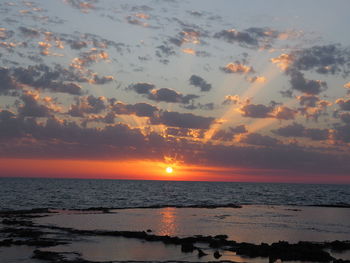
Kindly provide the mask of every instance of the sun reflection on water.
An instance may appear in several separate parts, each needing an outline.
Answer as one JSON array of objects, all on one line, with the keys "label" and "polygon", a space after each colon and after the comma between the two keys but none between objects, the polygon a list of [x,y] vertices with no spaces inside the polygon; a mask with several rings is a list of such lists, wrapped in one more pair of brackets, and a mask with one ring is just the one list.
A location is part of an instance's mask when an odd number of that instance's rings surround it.
[{"label": "sun reflection on water", "polygon": [[166,207],[168,208],[161,209],[160,214],[160,221],[159,234],[161,235],[165,235],[174,236],[176,232],[177,227],[176,216],[176,209],[171,207]]}]

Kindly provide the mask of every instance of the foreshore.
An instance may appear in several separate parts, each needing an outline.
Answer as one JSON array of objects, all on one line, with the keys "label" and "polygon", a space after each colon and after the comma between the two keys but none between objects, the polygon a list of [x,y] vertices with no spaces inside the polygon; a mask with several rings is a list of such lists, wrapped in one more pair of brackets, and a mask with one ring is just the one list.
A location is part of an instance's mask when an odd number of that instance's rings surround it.
[{"label": "foreshore", "polygon": [[[326,230],[332,233],[323,241],[321,232],[317,239],[315,234],[309,241],[305,241],[305,236],[300,236],[300,240],[294,243],[289,234],[299,232],[292,228],[297,224],[303,225],[303,216],[299,216],[299,223],[296,222],[294,214],[320,212],[322,208],[325,216],[328,213],[349,213],[349,208],[325,208],[292,207],[250,206],[229,205],[222,207],[194,207],[178,208],[174,207],[118,209],[99,208],[80,210],[65,210],[43,209],[8,211],[0,212],[1,221],[0,228],[0,255],[4,262],[18,262],[25,259],[29,262],[128,262],[132,261],[149,262],[207,262],[211,261],[250,262],[300,261],[307,262],[350,262],[350,241],[343,238],[336,233],[339,229],[330,228]],[[251,235],[244,234],[245,230],[235,231],[234,223],[238,224],[238,218],[243,220],[249,216],[254,216],[251,211],[257,211],[261,218],[260,222],[246,220],[248,234],[250,228]],[[263,226],[265,220],[269,220],[277,215],[287,222],[290,218],[294,218],[285,228],[290,228],[286,233],[277,229],[273,230],[278,222],[271,222],[271,226]],[[268,230],[271,230],[271,237],[266,237]],[[257,236],[255,240],[251,240],[250,235]],[[240,228],[244,228],[243,221],[240,221]],[[320,232],[325,231],[320,224]],[[344,229],[344,237],[349,229]],[[275,236],[279,231],[282,236]],[[262,232],[256,232],[260,227]],[[330,236],[336,237],[331,241]],[[227,233],[221,232],[227,229]],[[252,228],[255,223],[256,229]],[[263,240],[272,242],[261,242]]]}]

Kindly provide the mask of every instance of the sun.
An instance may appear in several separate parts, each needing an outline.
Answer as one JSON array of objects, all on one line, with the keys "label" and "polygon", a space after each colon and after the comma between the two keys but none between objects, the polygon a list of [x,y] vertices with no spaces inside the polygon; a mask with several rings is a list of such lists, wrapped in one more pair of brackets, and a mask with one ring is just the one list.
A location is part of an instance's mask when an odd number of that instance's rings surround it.
[{"label": "sun", "polygon": [[171,167],[167,167],[166,169],[166,173],[168,173],[169,174],[173,172],[173,168]]}]

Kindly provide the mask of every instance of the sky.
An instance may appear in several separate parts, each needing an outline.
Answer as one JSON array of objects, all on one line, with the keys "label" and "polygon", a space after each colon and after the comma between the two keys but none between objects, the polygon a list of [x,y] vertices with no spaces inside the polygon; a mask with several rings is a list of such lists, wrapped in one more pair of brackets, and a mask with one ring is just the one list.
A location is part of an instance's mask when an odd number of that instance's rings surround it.
[{"label": "sky", "polygon": [[[91,0],[7,1],[0,0],[0,176],[129,179],[162,180],[325,183],[350,183],[350,37],[348,33],[350,1],[345,0],[330,1],[320,0],[298,1],[262,0],[187,0]],[[173,168],[171,173],[165,172],[168,167]]]}]

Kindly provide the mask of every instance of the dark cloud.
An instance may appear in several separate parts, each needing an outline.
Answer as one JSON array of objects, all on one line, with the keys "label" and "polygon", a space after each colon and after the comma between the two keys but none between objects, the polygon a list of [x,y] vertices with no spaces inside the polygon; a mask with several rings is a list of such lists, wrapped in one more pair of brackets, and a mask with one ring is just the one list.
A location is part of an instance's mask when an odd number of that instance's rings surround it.
[{"label": "dark cloud", "polygon": [[232,29],[228,30],[223,30],[219,32],[214,35],[215,38],[220,38],[230,43],[237,43],[244,46],[256,46],[258,45],[258,41],[253,35],[248,32],[244,31],[243,32],[235,30],[236,29]]},{"label": "dark cloud", "polygon": [[297,98],[299,101],[300,105],[308,107],[315,107],[318,101],[320,100],[318,96],[312,95],[301,95],[303,96],[298,96]]},{"label": "dark cloud", "polygon": [[270,47],[273,40],[279,38],[280,32],[273,30],[269,28],[261,28],[253,27],[247,29],[243,31],[239,31],[235,29],[223,30],[213,35],[215,36],[213,37],[225,40],[226,42],[239,44],[240,46],[254,48],[262,47],[266,48]]},{"label": "dark cloud", "polygon": [[155,113],[159,111],[160,110],[156,107],[152,105],[145,103],[137,103],[133,105],[131,104],[126,104],[119,102],[112,104],[111,110],[117,114],[122,115],[135,115],[141,117],[150,117],[154,116]]},{"label": "dark cloud", "polygon": [[165,44],[159,46],[157,46],[156,55],[156,56],[161,57],[167,57],[171,56],[176,55],[176,54],[175,50],[171,47]]},{"label": "dark cloud", "polygon": [[339,116],[342,121],[348,124],[350,124],[350,113],[340,113],[340,114]]},{"label": "dark cloud", "polygon": [[12,91],[13,89],[14,91],[17,87],[16,83],[11,75],[10,70],[6,68],[0,67],[0,93],[5,94],[5,95]]},{"label": "dark cloud", "polygon": [[162,88],[160,89],[155,89],[150,92],[147,97],[148,99],[156,101],[160,101],[172,103],[178,103],[187,104],[200,96],[192,94],[184,95],[180,93],[179,93],[174,90],[166,88]]},{"label": "dark cloud", "polygon": [[293,123],[293,124],[282,127],[272,131],[274,133],[281,136],[288,137],[301,137],[304,135],[305,127],[302,125],[297,123]]},{"label": "dark cloud", "polygon": [[350,57],[350,49],[341,47],[342,46],[338,44],[332,44],[330,45],[318,46],[314,46],[309,48],[298,50],[291,53],[293,60],[289,67],[295,70],[302,71],[306,71],[313,70],[320,74],[333,74],[342,73],[345,75],[349,75]]},{"label": "dark cloud", "polygon": [[23,102],[23,104],[18,107],[18,112],[20,116],[27,117],[27,116],[34,117],[48,117],[53,111],[48,106],[40,104],[39,97],[39,95],[33,92],[25,92],[20,98]]},{"label": "dark cloud", "polygon": [[91,95],[87,97],[80,97],[76,98],[76,103],[72,105],[71,106],[68,112],[68,114],[74,117],[82,117],[86,114],[96,114],[100,113],[105,110],[106,110],[106,106],[105,101],[106,103],[106,98],[102,97],[95,97]]},{"label": "dark cloud", "polygon": [[70,6],[79,10],[83,13],[87,13],[91,10],[95,10],[96,8],[96,3],[98,3],[98,0],[65,0],[65,3],[69,4]]},{"label": "dark cloud", "polygon": [[211,117],[205,117],[194,115],[190,113],[183,113],[175,112],[163,111],[158,115],[151,118],[151,123],[154,124],[163,124],[172,127],[186,128],[193,129],[208,129],[215,119]]},{"label": "dark cloud", "polygon": [[151,90],[155,89],[155,85],[154,84],[146,83],[137,83],[129,86],[129,89],[134,90],[136,93],[141,94],[149,94]]},{"label": "dark cloud", "polygon": [[[45,65],[41,64],[41,65],[32,66],[28,66],[27,68],[20,67],[14,68],[11,71],[13,76],[17,82],[31,86],[35,88],[46,89],[56,92],[68,93],[74,95],[80,95],[82,92],[82,88],[78,85],[72,82],[65,83],[64,81],[65,75],[64,77],[65,72],[59,67],[52,69]],[[71,78],[69,79],[76,80]]]},{"label": "dark cloud", "polygon": [[258,133],[250,133],[240,138],[240,142],[252,145],[262,146],[266,146],[269,147],[277,145],[279,142],[278,140],[272,137],[266,135],[262,135]]},{"label": "dark cloud", "polygon": [[337,101],[336,99],[336,104],[338,104],[340,109],[346,111],[350,111],[350,99],[338,99]]},{"label": "dark cloud", "polygon": [[199,87],[201,91],[210,91],[210,90],[212,87],[212,85],[208,83],[201,77],[196,75],[192,75],[189,80],[190,84],[196,87]]},{"label": "dark cloud", "polygon": [[246,117],[257,118],[270,118],[274,116],[272,114],[273,108],[272,106],[267,106],[260,104],[249,104],[242,106],[240,109],[242,116]]},{"label": "dark cloud", "polygon": [[304,93],[311,95],[316,95],[324,91],[328,88],[326,83],[322,81],[314,80],[309,80],[304,78],[304,74],[298,71],[292,71],[291,73],[290,71],[291,80],[290,78],[291,87],[293,90],[297,90]]},{"label": "dark cloud", "polygon": [[27,37],[33,37],[31,38],[35,37],[36,38],[40,36],[40,32],[38,30],[31,28],[29,28],[21,26],[20,28],[19,26],[19,32],[20,30],[21,34]]},{"label": "dark cloud", "polygon": [[235,135],[240,134],[246,133],[248,132],[245,126],[246,125],[238,125],[240,126],[233,127],[229,127],[228,130],[220,130],[215,133],[212,137],[211,139],[215,140],[230,141],[232,140]]},{"label": "dark cloud", "polygon": [[307,128],[302,125],[297,123],[293,123],[293,124],[282,127],[272,131],[274,133],[281,136],[288,137],[305,137],[315,141],[326,140],[330,137],[330,133],[328,129],[311,128]]},{"label": "dark cloud", "polygon": [[347,125],[336,125],[332,133],[332,139],[337,140],[335,141],[341,142],[350,143],[350,124],[345,124]]},{"label": "dark cloud", "polygon": [[148,25],[148,24],[133,16],[128,16],[127,15],[126,20],[129,24],[143,26],[143,27],[147,27]]},{"label": "dark cloud", "polygon": [[1,29],[0,27],[0,40],[5,40],[10,38],[14,35],[14,31],[10,30],[6,30],[8,29],[2,27]]},{"label": "dark cloud", "polygon": [[274,112],[273,116],[277,119],[282,120],[290,120],[294,119],[298,112],[298,111],[291,109],[285,106],[278,106],[274,111]]},{"label": "dark cloud", "polygon": [[83,48],[86,48],[88,44],[86,43],[88,42],[83,41],[73,40],[68,42],[70,45],[71,49],[74,49],[79,50]]}]

